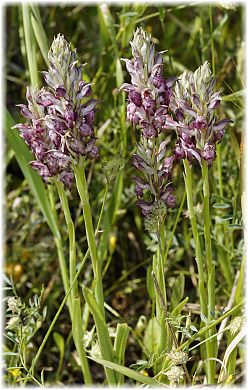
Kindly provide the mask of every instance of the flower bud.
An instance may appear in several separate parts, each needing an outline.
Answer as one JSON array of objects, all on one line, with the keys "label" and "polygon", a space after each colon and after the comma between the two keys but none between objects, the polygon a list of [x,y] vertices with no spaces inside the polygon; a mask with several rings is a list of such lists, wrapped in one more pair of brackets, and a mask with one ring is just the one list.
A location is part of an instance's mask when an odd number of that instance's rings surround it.
[{"label": "flower bud", "polygon": [[216,156],[215,146],[207,143],[204,147],[204,148],[201,154],[202,158],[206,161],[207,161],[207,164],[210,165],[212,164],[213,160],[215,160]]},{"label": "flower bud", "polygon": [[140,107],[141,107],[142,103],[142,101],[141,94],[138,92],[133,90],[129,92],[129,98],[131,102],[135,104],[135,106]]}]

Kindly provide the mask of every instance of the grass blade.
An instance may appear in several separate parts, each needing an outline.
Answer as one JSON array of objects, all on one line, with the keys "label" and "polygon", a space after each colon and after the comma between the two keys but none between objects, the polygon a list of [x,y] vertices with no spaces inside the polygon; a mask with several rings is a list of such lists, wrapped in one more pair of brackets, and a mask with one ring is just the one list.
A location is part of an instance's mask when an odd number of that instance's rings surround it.
[{"label": "grass blade", "polygon": [[[117,323],[117,328],[116,335],[114,345],[114,351],[116,360],[120,365],[124,365],[125,359],[125,352],[128,336],[131,330],[131,328],[125,323],[121,324]],[[121,374],[119,372],[117,376],[118,384],[123,384],[124,382],[124,376]]]},{"label": "grass blade", "polygon": [[154,387],[164,387],[164,385],[163,384],[158,382],[154,379],[150,377],[145,376],[136,371],[131,369],[124,366],[119,365],[119,364],[104,360],[91,357],[88,357],[92,360],[102,365],[118,372],[121,374],[126,376],[138,382]]},{"label": "grass blade", "polygon": [[41,18],[38,6],[33,5],[32,3],[30,6],[30,15],[32,27],[39,47],[41,51],[43,57],[47,65],[48,65],[48,56],[47,56],[49,48],[48,43],[48,39],[43,27]]},{"label": "grass blade", "polygon": [[[113,360],[113,349],[111,341],[105,321],[102,312],[99,307],[92,293],[88,288],[84,287],[83,292],[85,300],[86,301],[93,316],[97,331],[100,348],[103,358]],[[106,376],[109,384],[114,385],[117,381],[115,373],[111,369],[106,368]]]},{"label": "grass blade", "polygon": [[15,154],[15,157],[23,174],[26,179],[39,207],[43,214],[54,236],[58,236],[58,228],[55,221],[51,210],[49,200],[46,191],[45,186],[40,176],[29,166],[29,162],[34,159],[32,155],[24,141],[19,135],[18,131],[10,128],[16,124],[6,108],[4,120],[4,128],[5,134],[10,146],[13,150]]},{"label": "grass blade", "polygon": [[37,64],[36,57],[36,44],[34,39],[32,39],[33,35],[32,24],[31,26],[30,17],[30,9],[28,5],[23,3],[22,7],[23,23],[24,35],[26,50],[28,65],[30,76],[31,84],[34,86],[39,84],[39,80]]},{"label": "grass blade", "polygon": [[99,259],[103,262],[106,257],[108,248],[109,240],[109,235],[112,227],[115,221],[116,215],[121,201],[121,197],[123,186],[123,170],[121,170],[116,177],[114,187],[112,193],[111,199],[108,207],[103,217],[102,228],[103,231],[99,245]]}]

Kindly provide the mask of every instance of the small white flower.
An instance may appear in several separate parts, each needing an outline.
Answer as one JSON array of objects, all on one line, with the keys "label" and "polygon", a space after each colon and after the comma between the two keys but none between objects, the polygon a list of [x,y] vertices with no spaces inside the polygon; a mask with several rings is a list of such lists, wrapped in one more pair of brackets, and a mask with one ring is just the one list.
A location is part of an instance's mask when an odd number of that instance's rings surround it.
[{"label": "small white flower", "polygon": [[181,378],[182,380],[184,377],[184,371],[182,367],[180,366],[174,366],[169,370],[165,372],[165,374],[168,378],[171,383],[179,383]]},{"label": "small white flower", "polygon": [[15,316],[11,318],[10,318],[6,326],[6,329],[8,329],[12,330],[16,328],[19,324],[20,320],[19,317]]},{"label": "small white flower", "polygon": [[244,323],[244,319],[243,316],[238,316],[233,319],[228,327],[228,328],[230,331],[231,335],[235,335],[239,330],[240,332],[240,330]]},{"label": "small white flower", "polygon": [[92,345],[90,353],[93,358],[97,358],[101,359],[102,357],[100,350],[100,349],[99,345],[97,341],[96,340],[93,344],[92,342]]},{"label": "small white flower", "polygon": [[95,327],[94,327],[89,331],[84,332],[83,339],[83,343],[85,348],[89,348],[89,347],[91,344],[93,340],[94,336]]},{"label": "small white flower", "polygon": [[9,297],[7,301],[8,309],[9,309],[14,313],[19,313],[21,305],[22,305],[21,301],[19,297],[17,298],[13,296],[14,297]]},{"label": "small white flower", "polygon": [[188,360],[188,356],[186,352],[180,351],[171,350],[167,355],[167,356],[173,363],[177,365],[178,364],[186,364],[189,359]]}]

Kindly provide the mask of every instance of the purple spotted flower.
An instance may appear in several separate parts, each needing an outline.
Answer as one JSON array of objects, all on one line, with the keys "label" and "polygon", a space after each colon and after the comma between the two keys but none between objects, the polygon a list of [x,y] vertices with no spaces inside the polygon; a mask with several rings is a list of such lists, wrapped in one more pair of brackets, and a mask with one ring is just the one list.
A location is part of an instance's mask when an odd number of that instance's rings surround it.
[{"label": "purple spotted flower", "polygon": [[159,133],[163,130],[167,112],[172,92],[171,88],[176,80],[175,76],[168,79],[163,78],[163,63],[162,52],[155,53],[155,47],[151,40],[151,36],[145,32],[142,28],[138,28],[134,34],[133,42],[130,42],[132,48],[133,60],[124,59],[127,70],[131,77],[131,84],[124,83],[120,89],[128,92],[127,119],[132,125],[140,128],[144,137],[149,138],[157,137]]},{"label": "purple spotted flower", "polygon": [[163,139],[165,136],[163,130],[168,117],[168,111],[172,94],[172,87],[177,78],[173,77],[167,80],[163,76],[163,63],[162,52],[155,54],[155,47],[151,40],[151,36],[140,28],[134,33],[134,37],[131,43],[133,58],[132,60],[124,59],[127,70],[131,77],[131,84],[124,83],[120,89],[128,92],[127,119],[133,126],[141,129],[141,136],[136,151],[133,155],[132,164],[139,172],[139,176],[135,176],[133,180],[135,183],[135,193],[137,197],[137,205],[141,208],[142,213],[145,217],[145,226],[147,230],[156,231],[159,229],[159,221],[164,218],[167,208],[171,208],[175,207],[175,198],[171,181],[171,174],[176,157],[173,155],[168,155],[169,150],[167,147],[168,141]]},{"label": "purple spotted flower", "polygon": [[167,208],[174,208],[176,204],[176,200],[173,191],[174,191],[171,180],[173,167],[176,160],[175,156],[165,157],[168,155],[168,151],[167,147],[168,141],[164,141],[155,146],[152,139],[144,137],[141,142],[137,145],[137,150],[133,157],[132,164],[139,172],[139,176],[136,176],[132,179],[135,183],[135,191],[137,198],[137,204],[140,208],[145,218],[145,226],[147,230],[156,231],[159,227],[158,221],[166,215]]},{"label": "purple spotted flower", "polygon": [[28,88],[26,96],[28,105],[20,104],[21,114],[30,122],[27,124],[20,124],[13,126],[19,130],[21,135],[32,151],[36,159],[30,163],[33,169],[37,170],[45,181],[49,182],[50,178],[55,177],[63,182],[67,187],[71,188],[73,180],[73,170],[72,166],[82,155],[91,159],[98,158],[99,152],[94,133],[93,124],[97,101],[89,98],[91,94],[91,84],[82,80],[82,65],[79,64],[76,58],[76,50],[71,50],[70,44],[59,34],[54,40],[48,55],[48,72],[42,72],[48,88]]},{"label": "purple spotted flower", "polygon": [[178,137],[174,153],[177,159],[186,158],[192,163],[195,159],[201,164],[202,159],[206,161],[210,166],[216,157],[216,143],[220,142],[224,135],[224,128],[231,122],[228,118],[218,121],[215,111],[219,106],[221,101],[220,91],[215,91],[216,78],[212,74],[208,62],[207,61],[194,72],[186,71],[179,77],[179,80],[171,97],[170,108],[173,114],[167,116],[165,126],[169,129],[176,129]]}]

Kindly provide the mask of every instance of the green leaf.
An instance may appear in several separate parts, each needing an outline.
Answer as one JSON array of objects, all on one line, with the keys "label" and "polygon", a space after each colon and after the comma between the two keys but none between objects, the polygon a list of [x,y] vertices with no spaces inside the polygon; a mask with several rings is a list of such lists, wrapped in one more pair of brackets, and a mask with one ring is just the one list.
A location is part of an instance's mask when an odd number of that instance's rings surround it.
[{"label": "green leaf", "polygon": [[238,224],[229,224],[227,227],[227,229],[232,230],[242,230],[243,228],[243,226]]},{"label": "green leaf", "polygon": [[[240,269],[240,274],[238,280],[236,289],[235,294],[234,300],[235,304],[237,304],[243,300],[244,292],[244,275],[246,259],[245,260],[245,255],[243,255],[242,261]],[[235,315],[237,315],[236,313]]]},{"label": "green leaf", "polygon": [[101,263],[105,260],[107,253],[109,241],[109,235],[113,225],[115,221],[116,215],[120,204],[123,186],[123,170],[119,171],[116,177],[114,186],[112,191],[112,195],[107,209],[104,214],[102,224],[102,228],[103,232],[101,235],[98,252]]},{"label": "green leaf", "polygon": [[56,379],[58,382],[60,375],[63,363],[64,356],[65,344],[64,338],[59,333],[55,332],[53,334],[53,338],[58,349],[60,354],[59,363],[57,368]]},{"label": "green leaf", "polygon": [[175,307],[171,314],[174,316],[172,317],[177,317],[181,312],[184,307],[188,301],[190,299],[187,297]]},{"label": "green leaf", "polygon": [[94,358],[92,357],[88,357],[92,360],[104,366],[114,370],[120,373],[121,374],[126,376],[138,382],[149,385],[153,387],[164,387],[164,385],[163,384],[158,382],[154,379],[143,375],[134,370],[131,369],[112,362],[101,359]]},{"label": "green leaf", "polygon": [[11,352],[3,352],[2,355],[5,356],[19,356],[19,353]]},{"label": "green leaf", "polygon": [[215,203],[213,206],[213,208],[220,209],[226,209],[232,207],[230,204],[222,203]]},{"label": "green leaf", "polygon": [[154,317],[149,320],[148,325],[145,331],[144,338],[144,344],[147,350],[150,354],[156,353],[161,334],[161,328],[159,324],[157,319]]},{"label": "green leaf", "polygon": [[195,332],[198,332],[198,330],[194,325],[190,325],[190,329]]},{"label": "green leaf", "polygon": [[33,38],[33,31],[32,26],[30,20],[30,9],[29,5],[23,3],[22,7],[23,25],[25,43],[28,65],[30,76],[31,84],[34,86],[39,84],[39,76],[37,67],[36,56],[36,42]]},{"label": "green leaf", "polygon": [[245,95],[245,89],[239,91],[237,91],[233,93],[222,97],[222,100],[225,101],[229,101],[240,100],[238,101],[242,100],[239,98],[243,98]]},{"label": "green leaf", "polygon": [[30,17],[33,30],[39,47],[41,51],[43,57],[47,65],[48,65],[48,52],[49,48],[48,43],[48,39],[43,27],[39,10],[38,6],[34,5],[35,4],[30,4]]},{"label": "green leaf", "polygon": [[117,56],[116,61],[116,84],[118,88],[124,83],[124,78],[122,68],[120,61],[120,60]]},{"label": "green leaf", "polygon": [[5,134],[10,146],[13,150],[15,154],[15,157],[23,174],[26,179],[39,207],[45,218],[54,236],[58,236],[59,234],[58,228],[53,216],[50,205],[48,197],[46,191],[45,186],[40,176],[32,169],[28,163],[34,158],[24,141],[20,136],[18,130],[11,128],[15,124],[13,119],[9,113],[6,108],[4,119],[4,128]]},{"label": "green leaf", "polygon": [[163,23],[165,16],[165,12],[166,10],[164,6],[161,6],[157,7],[158,9],[160,22]]},{"label": "green leaf", "polygon": [[[131,328],[125,323],[119,324],[118,322],[117,326],[116,335],[114,345],[114,349],[115,359],[118,364],[123,365],[124,365],[125,359],[125,353],[128,336],[131,330]],[[124,382],[124,376],[119,373],[117,376],[118,384],[123,384]]]},{"label": "green leaf", "polygon": [[[103,314],[98,305],[92,293],[88,288],[84,287],[83,290],[83,294],[86,301],[93,316],[96,327],[98,338],[101,353],[103,358],[112,361],[114,360],[114,355],[112,343],[109,334]],[[106,369],[106,374],[109,384],[113,385],[117,383],[117,379],[115,375],[112,370]]]},{"label": "green leaf", "polygon": [[201,320],[206,324],[208,325],[208,323],[209,323],[207,318],[202,312],[200,315]]},{"label": "green leaf", "polygon": [[104,3],[100,5],[99,4],[98,9],[99,21],[101,33],[103,38],[105,42],[106,45],[107,43],[112,42],[115,52],[116,56],[118,52],[117,42],[115,37],[116,35],[114,23],[111,13],[107,4],[105,3]]},{"label": "green leaf", "polygon": [[64,355],[64,351],[65,345],[64,339],[59,333],[55,332],[54,331],[53,336],[54,340],[57,347],[59,351],[62,356]]},{"label": "green leaf", "polygon": [[146,280],[146,285],[149,296],[152,301],[156,300],[155,299],[155,293],[153,280],[151,275],[152,269],[152,265],[149,265],[147,269]]},{"label": "green leaf", "polygon": [[183,297],[184,292],[185,278],[183,274],[180,274],[177,278],[174,284],[171,298],[170,307],[170,311],[171,313],[174,309],[180,302]]}]

